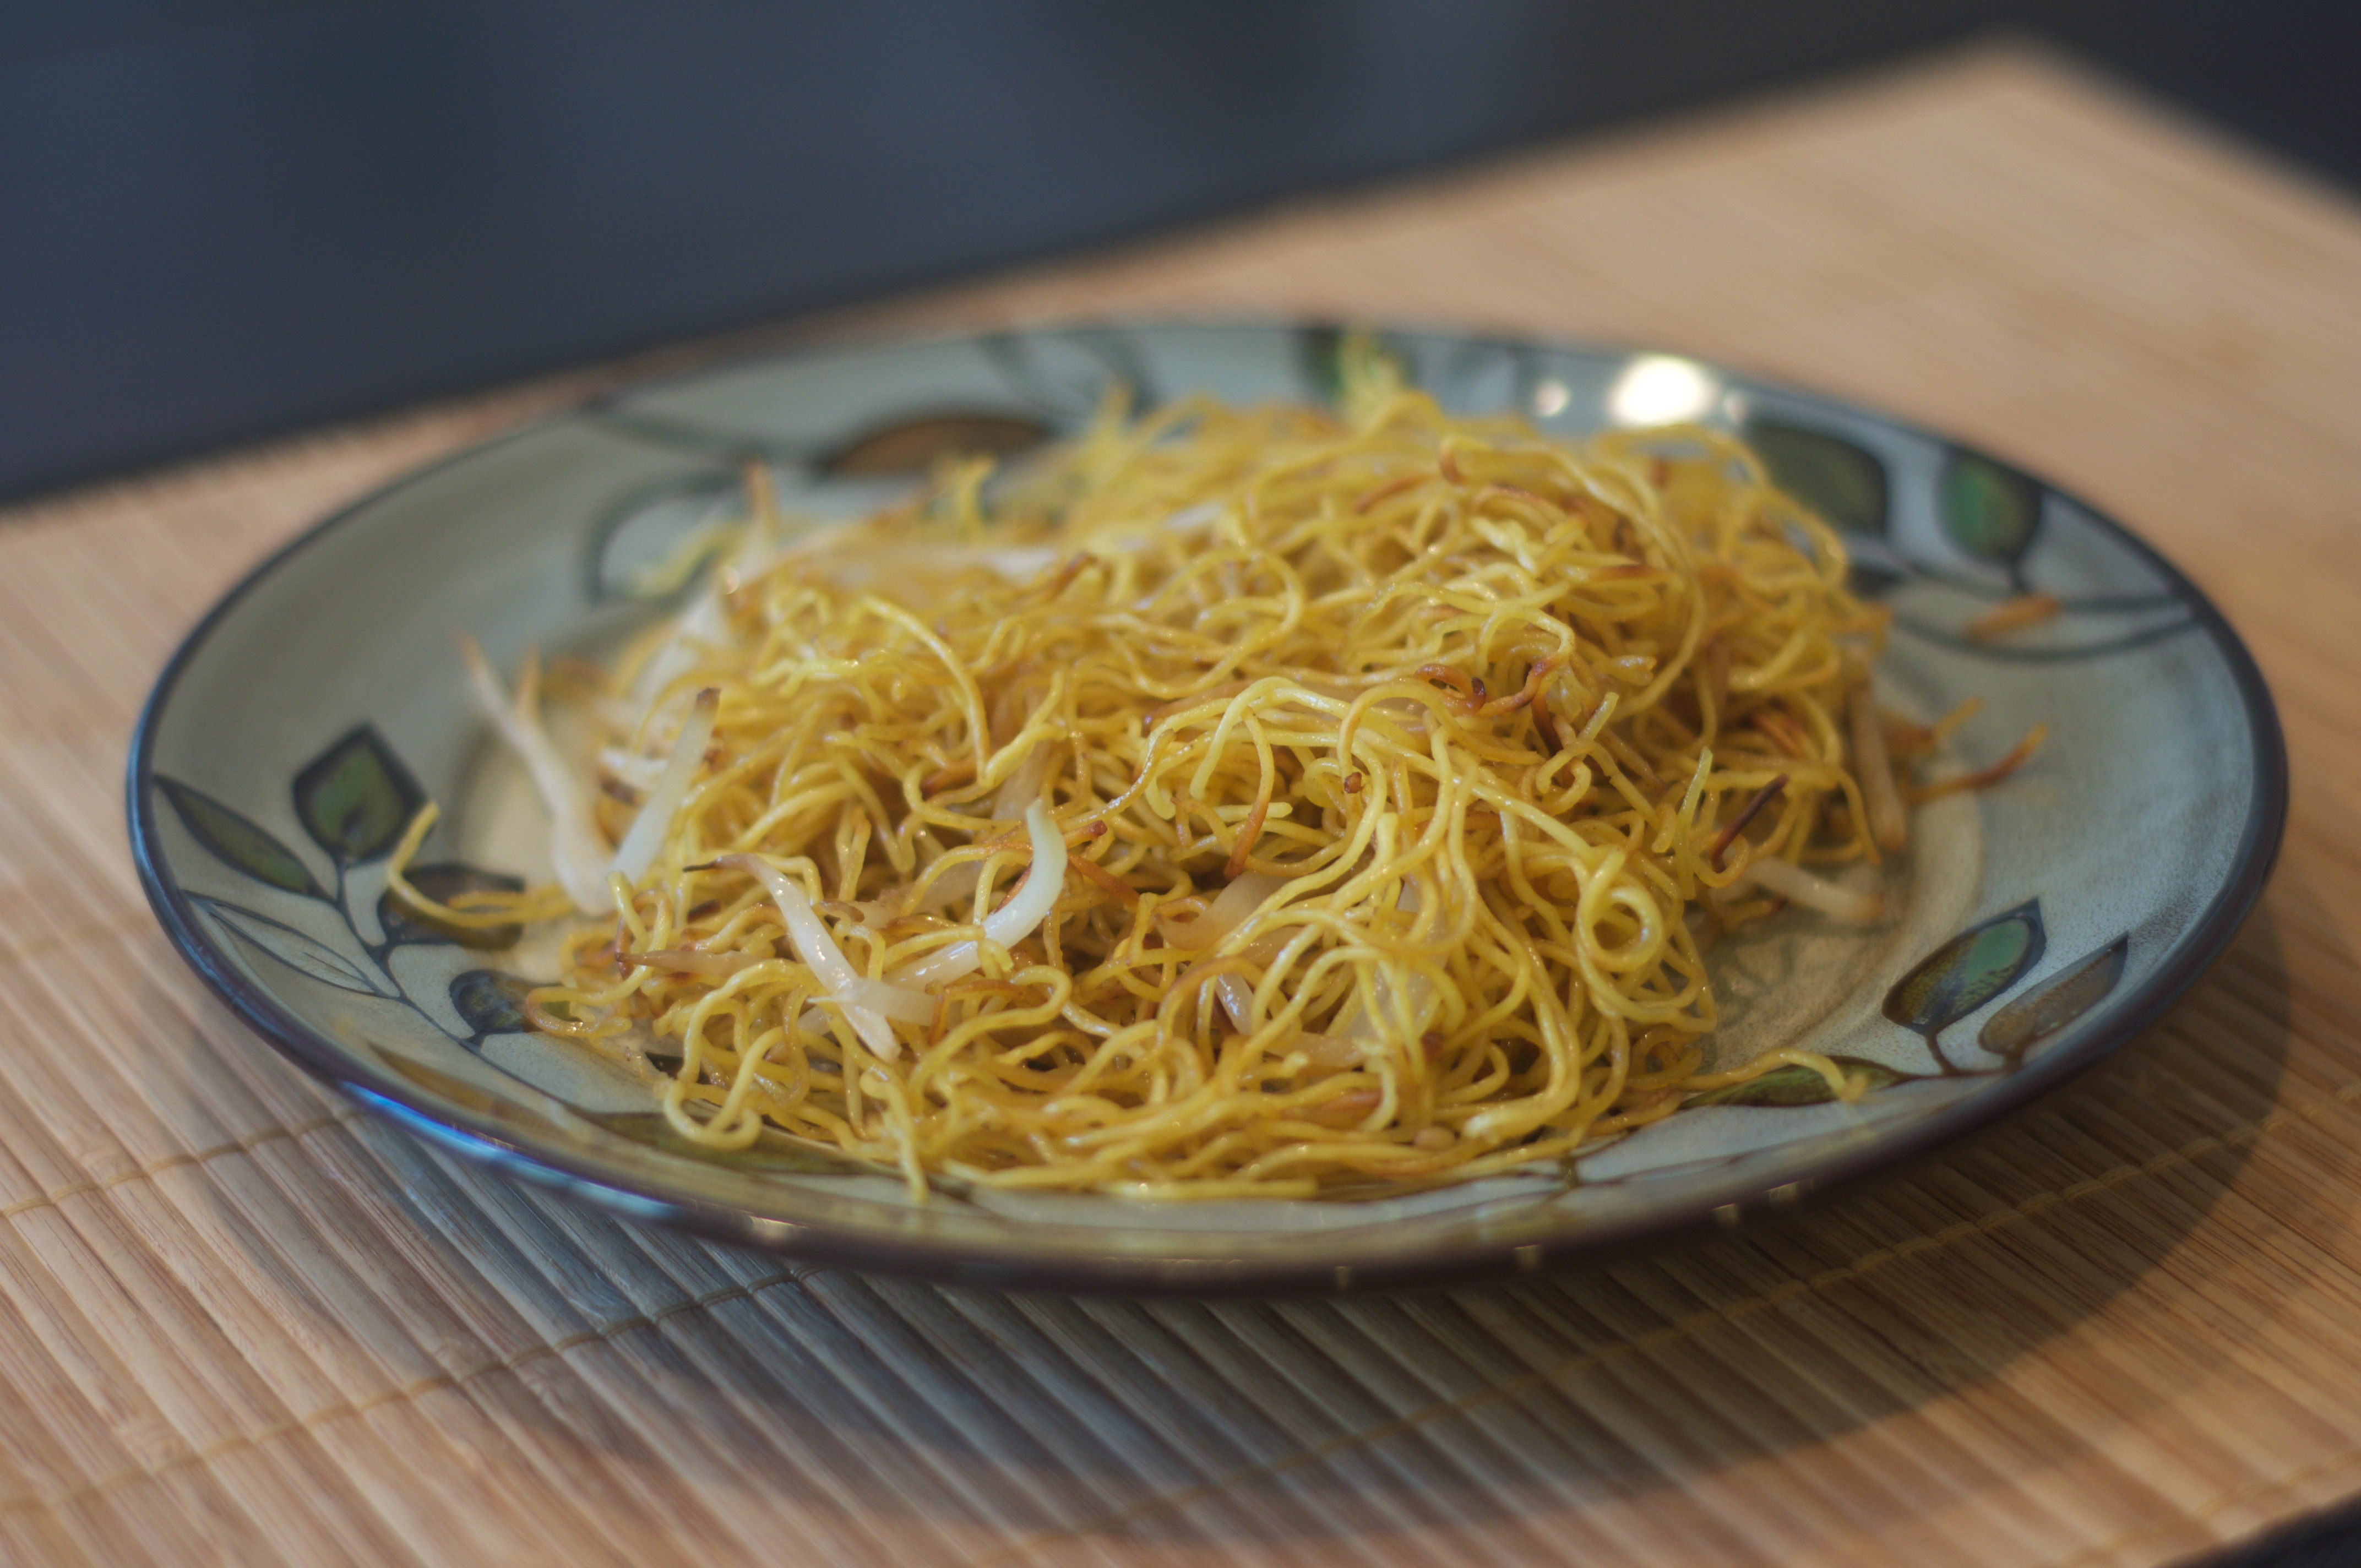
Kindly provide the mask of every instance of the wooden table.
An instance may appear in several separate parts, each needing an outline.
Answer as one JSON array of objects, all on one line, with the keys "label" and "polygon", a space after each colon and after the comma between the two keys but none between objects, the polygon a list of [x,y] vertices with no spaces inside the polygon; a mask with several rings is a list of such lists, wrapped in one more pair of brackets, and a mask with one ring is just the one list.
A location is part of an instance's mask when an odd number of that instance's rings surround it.
[{"label": "wooden table", "polygon": [[[2180,1559],[2361,1491],[2361,921],[2353,657],[2361,648],[2361,213],[2036,57],[2002,49],[1776,104],[1368,196],[1298,206],[1194,236],[324,433],[19,506],[0,521],[0,941],[7,989],[0,1126],[0,1553],[38,1563],[1383,1563],[2136,1564]],[[1400,318],[1665,345],[1884,406],[2004,453],[2115,510],[2191,571],[2250,639],[2283,705],[2297,777],[2293,826],[2269,896],[2228,959],[2149,1038],[1995,1136],[1773,1232],[1507,1289],[1315,1304],[1162,1305],[1000,1296],[785,1265],[625,1225],[445,1160],[308,1083],[208,1001],[158,934],[127,865],[117,780],[137,704],[176,639],[236,575],[324,510],[407,466],[631,373],[774,341],[1124,310]]]}]

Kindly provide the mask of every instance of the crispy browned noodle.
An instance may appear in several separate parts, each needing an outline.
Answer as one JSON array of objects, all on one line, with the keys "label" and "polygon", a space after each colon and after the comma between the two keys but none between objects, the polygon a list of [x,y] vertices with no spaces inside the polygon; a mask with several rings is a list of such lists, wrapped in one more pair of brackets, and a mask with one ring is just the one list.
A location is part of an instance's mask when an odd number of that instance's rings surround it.
[{"label": "crispy browned noodle", "polygon": [[[620,841],[672,752],[686,790],[643,872],[614,879],[609,913],[569,939],[565,981],[533,996],[550,1026],[598,1038],[638,1025],[677,1044],[684,1059],[662,1102],[681,1135],[717,1146],[744,1146],[765,1125],[883,1164],[993,1184],[1163,1196],[1295,1195],[1500,1171],[1672,1113],[1688,1092],[1799,1062],[1857,1091],[1824,1058],[1775,1050],[1733,1073],[1700,1074],[1715,1011],[1699,941],[1800,896],[1856,916],[1875,907],[1797,867],[1879,855],[1848,755],[1848,703],[1883,635],[1883,615],[1848,594],[1843,547],[1730,437],[1697,427],[1610,433],[1573,449],[1511,420],[1454,418],[1356,351],[1343,412],[1186,400],[1133,420],[1114,410],[1051,460],[990,482],[982,464],[948,470],[919,501],[778,548],[767,501],[701,609],[653,637],[622,669],[598,827]],[[1046,917],[1018,936],[986,916],[1055,897]],[[1017,885],[1060,840],[1066,867],[1055,889]],[[712,730],[675,741],[704,690]],[[827,937],[790,932],[800,904]]]}]

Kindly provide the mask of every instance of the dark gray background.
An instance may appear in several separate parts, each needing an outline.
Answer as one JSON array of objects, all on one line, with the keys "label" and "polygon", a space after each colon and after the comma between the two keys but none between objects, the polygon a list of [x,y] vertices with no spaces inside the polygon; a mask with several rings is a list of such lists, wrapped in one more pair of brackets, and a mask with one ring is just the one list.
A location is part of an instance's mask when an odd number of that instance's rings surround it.
[{"label": "dark gray background", "polygon": [[0,0],[0,494],[21,492],[253,434],[1184,222],[1307,188],[1333,188],[1854,67],[2002,25],[2037,32],[2335,177],[2361,177],[2353,69],[2361,7],[1949,0],[1350,0],[796,5],[723,0],[451,3],[447,0]]}]

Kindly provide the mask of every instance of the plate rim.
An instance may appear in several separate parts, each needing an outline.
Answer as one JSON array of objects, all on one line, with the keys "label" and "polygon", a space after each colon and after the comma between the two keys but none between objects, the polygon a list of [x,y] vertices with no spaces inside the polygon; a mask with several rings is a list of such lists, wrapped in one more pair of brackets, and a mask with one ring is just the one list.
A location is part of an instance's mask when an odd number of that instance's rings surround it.
[{"label": "plate rim", "polygon": [[2127,1045],[2153,1025],[2224,953],[2257,905],[2284,841],[2290,779],[2283,728],[2261,669],[2226,617],[2177,565],[2104,509],[2013,462],[2157,573],[2224,657],[2244,712],[2254,762],[2253,792],[2228,870],[2196,919],[2146,978],[2079,1039],[1970,1095],[1776,1183],[1737,1178],[1653,1211],[1578,1225],[1529,1241],[1479,1240],[1400,1255],[1257,1259],[1028,1253],[854,1232],[782,1219],[674,1191],[620,1187],[584,1159],[503,1136],[489,1119],[428,1101],[421,1087],[364,1080],[357,1060],[326,1041],[239,972],[202,928],[189,897],[167,870],[153,759],[164,715],[197,652],[250,594],[293,556],[395,494],[501,446],[589,418],[618,398],[783,360],[1077,331],[1298,333],[1354,329],[1597,357],[1677,356],[1763,391],[1815,402],[1983,457],[2009,459],[1871,405],[1667,347],[1421,324],[1275,314],[1268,316],[1082,316],[995,327],[832,337],[714,358],[694,367],[624,381],[400,473],[324,515],[248,568],[180,641],[142,704],[126,762],[126,822],[136,869],[150,906],[180,957],[241,1021],[297,1066],[406,1131],[482,1166],[566,1191],[629,1219],[664,1223],[723,1242],[829,1265],[972,1285],[1099,1294],[1206,1296],[1324,1294],[1472,1283],[1587,1261],[1753,1222],[1910,1164],[1999,1123]]}]

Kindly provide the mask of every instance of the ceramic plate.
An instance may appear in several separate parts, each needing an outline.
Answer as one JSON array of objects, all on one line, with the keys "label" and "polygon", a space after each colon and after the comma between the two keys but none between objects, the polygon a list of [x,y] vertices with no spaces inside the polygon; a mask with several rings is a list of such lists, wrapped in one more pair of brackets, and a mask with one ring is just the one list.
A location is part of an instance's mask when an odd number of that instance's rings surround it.
[{"label": "ceramic plate", "polygon": [[[893,1176],[823,1158],[781,1138],[718,1158],[677,1146],[654,1111],[654,1070],[527,1032],[501,955],[393,914],[381,899],[386,854],[424,797],[445,805],[419,880],[444,892],[536,872],[538,825],[515,804],[466,692],[453,634],[466,630],[508,667],[529,649],[595,652],[668,609],[645,571],[689,531],[738,509],[741,461],[765,456],[791,510],[826,517],[870,510],[946,449],[1016,450],[1079,426],[1115,380],[1146,401],[1202,389],[1235,400],[1325,397],[1338,334],[1303,326],[1164,324],[1028,332],[795,353],[634,389],[416,473],[325,521],[258,569],[202,622],[164,671],[137,729],[127,782],[133,839],[149,899],[187,960],[259,1033],[314,1073],[448,1147],[635,1216],[811,1257],[1006,1286],[1192,1291],[1340,1289],[1477,1277],[1736,1219],[1925,1152],[2026,1102],[2134,1036],[2219,953],[2256,898],[2281,834],[2286,768],[2274,711],[2248,653],[2197,589],[2124,528],[2009,465],[1884,417],[1671,356],[1406,331],[1383,339],[1416,380],[1455,411],[1521,410],[1553,432],[1696,418],[1746,432],[1782,480],[1850,534],[1860,586],[1893,608],[1896,632],[1877,677],[1890,705],[1932,717],[1973,695],[1986,706],[1955,739],[1958,765],[1987,763],[2037,722],[2050,737],[2032,764],[1997,788],[1926,807],[1878,927],[1842,929],[1800,911],[1714,950],[1721,1065],[1791,1042],[1859,1062],[1880,1087],[1857,1103],[1832,1102],[1817,1077],[1783,1069],[1561,1165],[1389,1199],[1147,1204],[1089,1195],[1005,1195],[949,1184],[917,1206]],[[1995,643],[1962,632],[1993,601],[2029,590],[2058,595],[2061,614]]]}]

